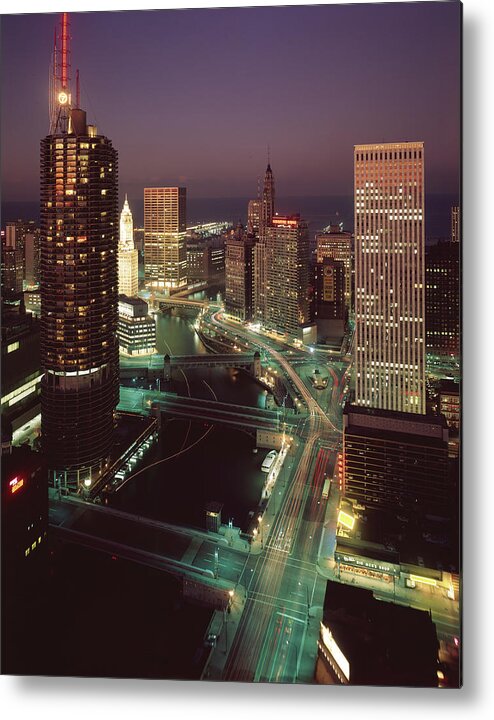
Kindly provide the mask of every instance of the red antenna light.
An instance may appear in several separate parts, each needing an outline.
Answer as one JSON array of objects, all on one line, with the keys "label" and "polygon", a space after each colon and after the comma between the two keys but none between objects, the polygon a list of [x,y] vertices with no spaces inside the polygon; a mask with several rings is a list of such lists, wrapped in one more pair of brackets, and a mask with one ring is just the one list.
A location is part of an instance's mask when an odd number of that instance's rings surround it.
[{"label": "red antenna light", "polygon": [[69,45],[69,26],[68,13],[62,13],[61,26],[61,53],[62,57],[61,62],[61,85],[64,90],[68,88],[69,76],[69,52],[70,54]]},{"label": "red antenna light", "polygon": [[50,134],[68,132],[71,102],[70,85],[70,48],[69,13],[61,13],[59,26],[55,33],[52,69],[50,80]]}]

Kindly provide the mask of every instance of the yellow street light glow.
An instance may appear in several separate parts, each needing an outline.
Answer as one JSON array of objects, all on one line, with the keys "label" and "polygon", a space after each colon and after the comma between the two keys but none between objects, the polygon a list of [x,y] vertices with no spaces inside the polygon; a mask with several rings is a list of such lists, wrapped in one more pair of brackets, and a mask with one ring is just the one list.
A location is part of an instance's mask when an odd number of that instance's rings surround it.
[{"label": "yellow street light glow", "polygon": [[229,594],[230,598],[233,598],[234,594],[234,590],[229,590]]},{"label": "yellow street light glow", "polygon": [[410,578],[411,580],[420,583],[433,586],[436,587],[438,582],[434,579],[421,576],[413,575],[411,573]]},{"label": "yellow street light glow", "polygon": [[338,516],[338,524],[341,524],[351,530],[353,529],[355,522],[355,518],[342,510],[340,510]]},{"label": "yellow street light glow", "polygon": [[65,91],[61,91],[58,95],[58,102],[62,105],[63,105],[67,104],[68,100],[68,95]]}]

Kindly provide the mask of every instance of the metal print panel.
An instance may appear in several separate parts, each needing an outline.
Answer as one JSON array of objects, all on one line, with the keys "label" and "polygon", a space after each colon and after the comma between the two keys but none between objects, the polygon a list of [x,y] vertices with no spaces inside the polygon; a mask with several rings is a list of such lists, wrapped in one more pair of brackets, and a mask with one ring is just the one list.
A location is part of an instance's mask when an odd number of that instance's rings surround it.
[{"label": "metal print panel", "polygon": [[6,674],[176,679],[234,682],[458,688],[461,683],[460,459],[461,455],[460,274],[461,237],[460,118],[461,4],[456,2],[373,4],[12,15],[2,16],[2,672]]}]

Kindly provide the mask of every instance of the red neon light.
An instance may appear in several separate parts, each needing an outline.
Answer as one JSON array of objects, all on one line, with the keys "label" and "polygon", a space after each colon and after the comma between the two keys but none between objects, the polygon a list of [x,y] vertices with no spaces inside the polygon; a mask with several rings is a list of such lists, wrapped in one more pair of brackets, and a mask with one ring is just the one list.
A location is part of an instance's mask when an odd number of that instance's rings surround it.
[{"label": "red neon light", "polygon": [[12,479],[9,483],[11,490],[11,494],[13,494],[19,490],[24,484],[24,479],[17,476],[16,477]]},{"label": "red neon light", "polygon": [[61,42],[61,53],[62,57],[61,62],[61,82],[62,88],[66,89],[68,86],[68,47],[69,43],[68,24],[68,13],[62,13],[62,18],[61,25],[62,23]]},{"label": "red neon light", "polygon": [[275,216],[272,220],[273,225],[280,225],[295,226],[299,223],[298,222],[297,220],[292,220],[281,218],[276,218]]}]

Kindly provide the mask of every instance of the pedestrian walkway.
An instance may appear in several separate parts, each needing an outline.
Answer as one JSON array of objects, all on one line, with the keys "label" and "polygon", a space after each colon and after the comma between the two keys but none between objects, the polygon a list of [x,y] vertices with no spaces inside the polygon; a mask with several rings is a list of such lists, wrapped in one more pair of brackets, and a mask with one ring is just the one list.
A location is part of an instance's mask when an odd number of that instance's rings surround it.
[{"label": "pedestrian walkway", "polygon": [[229,605],[229,610],[219,610],[215,611],[215,616],[212,621],[211,626],[217,623],[222,615],[221,630],[214,645],[211,649],[210,653],[201,676],[201,680],[221,681],[228,654],[233,644],[235,638],[245,605],[246,597],[246,591],[243,586],[237,585],[235,589],[234,594]]}]

